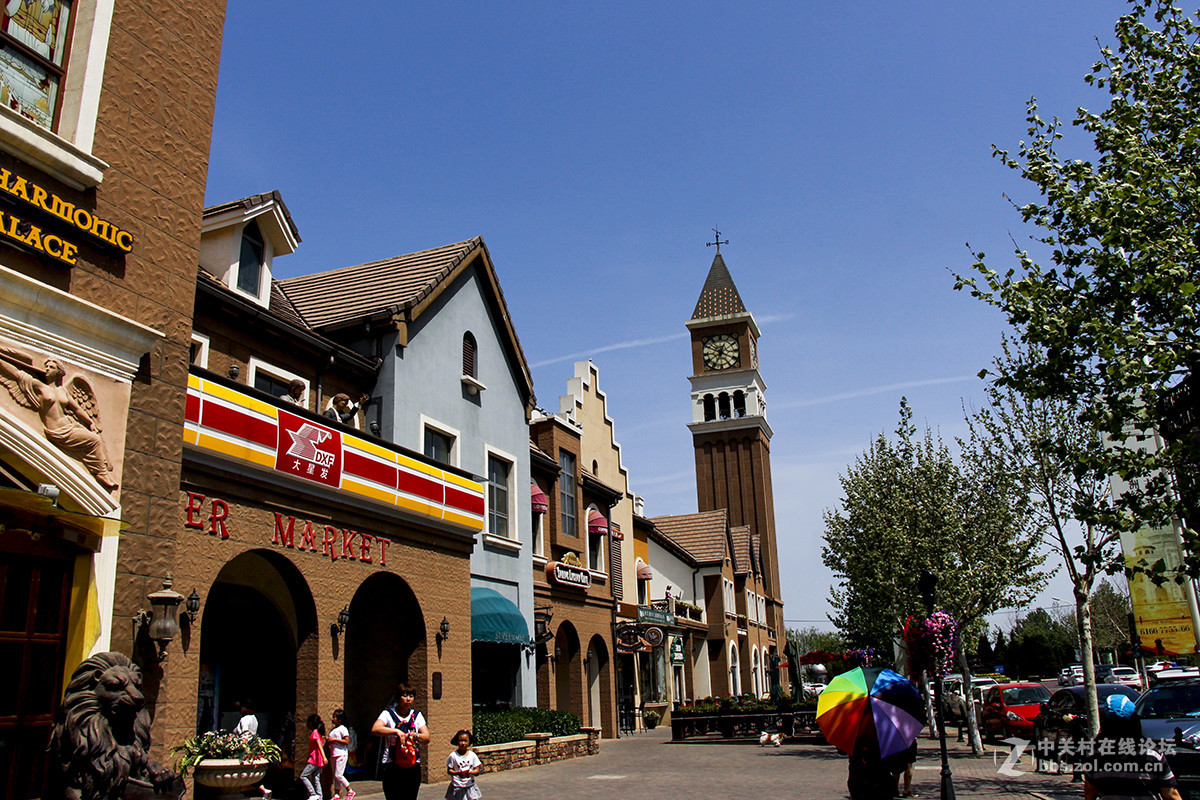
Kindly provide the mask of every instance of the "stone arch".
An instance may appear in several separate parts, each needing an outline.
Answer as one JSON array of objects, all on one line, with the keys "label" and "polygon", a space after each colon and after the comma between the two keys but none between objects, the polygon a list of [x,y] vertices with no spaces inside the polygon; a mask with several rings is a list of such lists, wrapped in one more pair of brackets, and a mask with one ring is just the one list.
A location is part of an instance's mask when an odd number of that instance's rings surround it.
[{"label": "stone arch", "polygon": [[556,700],[556,708],[576,714],[581,720],[586,719],[583,689],[583,656],[579,636],[572,623],[565,621],[559,624],[554,641],[554,665]]},{"label": "stone arch", "polygon": [[253,701],[260,725],[259,734],[277,741],[286,750],[295,744],[296,731],[295,708],[315,707],[317,699],[316,664],[318,657],[317,615],[314,601],[305,577],[287,557],[271,550],[251,549],[236,556],[223,566],[207,593],[201,623],[200,662],[196,727],[198,731],[232,728],[238,717],[234,702],[246,698]]},{"label": "stone arch", "polygon": [[391,702],[397,683],[409,682],[417,692],[416,708],[427,709],[429,699],[426,695],[428,651],[426,626],[421,607],[413,590],[403,578],[393,572],[379,571],[369,576],[358,586],[349,605],[350,618],[344,634],[345,663],[343,689],[343,705],[348,723],[359,733],[360,763],[375,764],[377,737],[366,736],[378,714]]}]

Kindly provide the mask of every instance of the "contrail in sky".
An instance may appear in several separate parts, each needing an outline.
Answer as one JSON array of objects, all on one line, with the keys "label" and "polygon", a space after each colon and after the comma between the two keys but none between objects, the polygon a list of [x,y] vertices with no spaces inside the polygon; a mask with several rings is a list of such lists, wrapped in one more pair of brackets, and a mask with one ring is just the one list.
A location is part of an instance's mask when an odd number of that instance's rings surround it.
[{"label": "contrail in sky", "polygon": [[[665,336],[641,339],[601,346],[573,354],[551,358],[534,363],[530,365],[531,369],[568,361],[576,361],[587,358],[599,353],[607,352],[646,346],[684,339],[690,336],[690,332],[685,331]],[[760,325],[764,325],[789,320],[795,317],[794,313],[772,315],[765,315],[755,318]]]},{"label": "contrail in sky", "polygon": [[548,359],[531,364],[531,369],[567,361],[576,361],[587,358],[599,353],[645,346],[683,339],[691,335],[685,331],[667,336],[634,340],[601,346],[577,353]]},{"label": "contrail in sky", "polygon": [[928,386],[939,385],[976,380],[979,375],[965,375],[961,376],[930,379],[877,386],[854,391],[821,397],[771,404],[768,408],[790,408],[809,407],[879,394]]}]

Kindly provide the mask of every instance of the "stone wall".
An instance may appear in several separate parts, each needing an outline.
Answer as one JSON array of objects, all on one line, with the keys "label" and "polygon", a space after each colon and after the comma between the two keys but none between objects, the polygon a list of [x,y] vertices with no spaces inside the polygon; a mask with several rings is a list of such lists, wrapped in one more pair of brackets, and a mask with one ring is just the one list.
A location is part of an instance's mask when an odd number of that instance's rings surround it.
[{"label": "stone wall", "polygon": [[473,749],[482,762],[481,774],[520,768],[598,754],[600,745],[600,728],[584,728],[576,735],[554,737],[548,733],[530,733],[521,741],[492,745],[477,746]]}]

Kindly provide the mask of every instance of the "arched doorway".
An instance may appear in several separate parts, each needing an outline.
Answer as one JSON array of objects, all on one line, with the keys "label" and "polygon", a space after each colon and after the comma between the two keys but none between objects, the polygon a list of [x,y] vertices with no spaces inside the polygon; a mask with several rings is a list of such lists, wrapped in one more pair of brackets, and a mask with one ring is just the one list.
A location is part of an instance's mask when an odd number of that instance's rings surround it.
[{"label": "arched doorway", "polygon": [[582,676],[581,664],[580,641],[576,630],[572,624],[564,621],[558,627],[554,642],[556,697],[556,709],[573,712],[582,719],[586,719],[584,712],[584,699],[580,684]]},{"label": "arched doorway", "polygon": [[396,685],[402,682],[411,683],[417,692],[417,708],[428,709],[428,698],[424,696],[427,676],[426,629],[421,607],[408,583],[394,573],[381,571],[373,574],[360,584],[349,606],[350,616],[345,633],[344,707],[348,724],[356,730],[361,751],[358,755],[359,764],[375,764],[377,737],[370,736],[369,731],[379,713],[391,701]]},{"label": "arched doorway", "polygon": [[239,718],[234,703],[243,699],[252,700],[259,723],[259,734],[277,741],[288,756],[295,741],[295,708],[316,706],[316,680],[299,687],[297,662],[317,659],[316,608],[305,579],[292,562],[280,554],[265,550],[251,550],[237,556],[224,565],[209,591],[201,623],[200,670],[197,703],[197,731],[232,729]]},{"label": "arched doorway", "polygon": [[616,736],[613,702],[612,668],[607,644],[601,635],[594,635],[589,643],[586,660],[588,694],[587,725],[601,728],[603,736]]}]

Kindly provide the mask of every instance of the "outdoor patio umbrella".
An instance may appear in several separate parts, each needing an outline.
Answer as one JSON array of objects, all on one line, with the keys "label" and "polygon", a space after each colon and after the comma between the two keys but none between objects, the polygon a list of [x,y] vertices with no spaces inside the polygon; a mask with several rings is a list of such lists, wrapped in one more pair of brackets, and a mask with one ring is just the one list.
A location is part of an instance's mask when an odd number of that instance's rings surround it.
[{"label": "outdoor patio umbrella", "polygon": [[905,677],[889,669],[865,667],[855,669],[834,678],[818,698],[818,725],[828,741],[842,751],[851,754],[863,747],[883,758],[903,751],[913,743],[924,724],[923,700],[916,687]]}]

